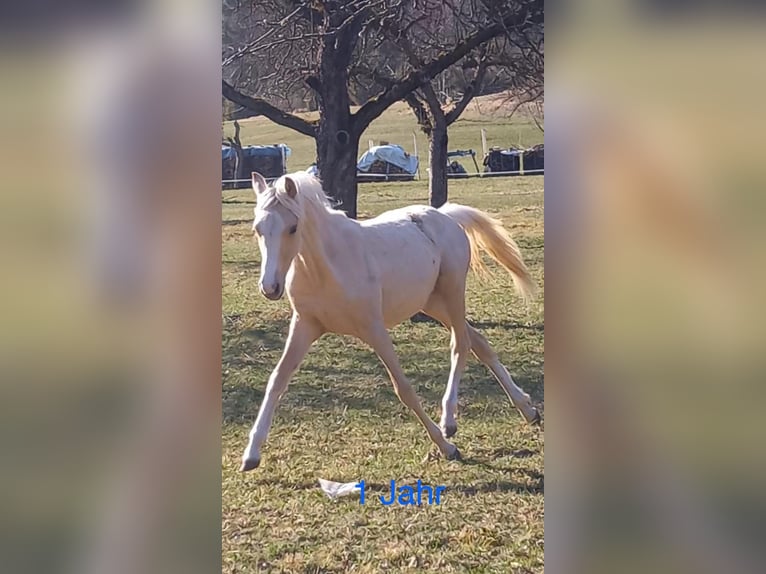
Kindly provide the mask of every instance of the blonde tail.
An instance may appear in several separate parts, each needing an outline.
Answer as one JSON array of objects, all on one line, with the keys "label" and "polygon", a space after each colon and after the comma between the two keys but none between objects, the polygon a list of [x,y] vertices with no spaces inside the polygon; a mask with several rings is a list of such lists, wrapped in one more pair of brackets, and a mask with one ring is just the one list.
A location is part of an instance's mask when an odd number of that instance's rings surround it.
[{"label": "blonde tail", "polygon": [[468,238],[471,252],[471,268],[480,275],[488,275],[488,269],[482,257],[481,251],[485,252],[494,260],[504,267],[511,275],[515,286],[520,295],[527,301],[531,300],[537,289],[534,281],[528,271],[518,246],[500,221],[477,209],[460,205],[447,203],[438,210],[450,217],[462,227]]}]

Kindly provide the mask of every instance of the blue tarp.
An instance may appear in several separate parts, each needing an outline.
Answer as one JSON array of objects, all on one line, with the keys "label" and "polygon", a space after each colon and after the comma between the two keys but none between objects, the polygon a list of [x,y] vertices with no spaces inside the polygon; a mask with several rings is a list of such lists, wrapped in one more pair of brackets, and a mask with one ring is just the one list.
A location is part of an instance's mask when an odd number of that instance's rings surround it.
[{"label": "blue tarp", "polygon": [[376,160],[387,162],[400,168],[410,174],[416,174],[418,166],[418,158],[409,154],[400,146],[391,144],[373,147],[362,155],[358,162],[357,167],[359,171],[367,172]]}]

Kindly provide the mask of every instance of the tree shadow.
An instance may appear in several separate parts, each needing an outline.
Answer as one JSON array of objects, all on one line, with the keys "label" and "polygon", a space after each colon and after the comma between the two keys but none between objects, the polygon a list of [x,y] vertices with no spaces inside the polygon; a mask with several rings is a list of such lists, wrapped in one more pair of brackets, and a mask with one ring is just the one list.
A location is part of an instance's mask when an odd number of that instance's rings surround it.
[{"label": "tree shadow", "polygon": [[224,204],[230,204],[235,205],[233,204],[244,205],[251,205],[255,206],[255,201],[253,200],[231,199],[223,199],[222,202]]},{"label": "tree shadow", "polygon": [[544,324],[541,323],[537,324],[525,324],[517,322],[505,322],[485,320],[478,321],[470,320],[469,318],[469,324],[476,329],[492,329],[515,330],[529,330],[539,332],[544,332]]},{"label": "tree shadow", "polygon": [[[544,324],[525,324],[517,322],[483,321],[478,321],[467,319],[468,323],[473,327],[477,329],[499,328],[506,330],[528,330],[540,332],[544,332]],[[415,323],[424,323],[438,327],[443,330],[443,325],[437,320],[422,312],[420,312],[410,318],[410,322]]]},{"label": "tree shadow", "polygon": [[[378,413],[382,415],[392,415],[406,412],[406,408],[399,401],[382,365],[374,364],[374,372],[364,373],[358,368],[329,367],[317,365],[301,367],[300,377],[292,381],[280,404],[280,418],[297,421],[335,408]],[[250,417],[262,400],[267,378],[278,358],[280,338],[271,332],[260,340],[274,351],[271,360],[254,361],[249,353],[238,351],[224,352],[224,363],[228,368],[257,369],[261,371],[257,377],[262,380],[256,385],[225,385],[225,397],[223,407],[223,417],[226,422],[239,421],[246,417]],[[474,408],[483,413],[487,403],[506,404],[508,400],[503,390],[493,379],[486,381],[484,377],[479,379],[464,380],[459,398],[466,406],[463,412],[466,416],[475,416]],[[420,374],[409,377],[421,401],[429,411],[439,407],[450,371],[447,365],[441,372],[429,375]],[[542,384],[525,377],[516,377],[516,382],[530,393],[537,403],[538,388]],[[290,411],[291,406],[301,407],[298,412]],[[360,378],[367,379],[369,384],[360,384]],[[505,456],[499,452],[493,456]]]},{"label": "tree shadow", "polygon": [[222,264],[229,265],[235,265],[241,267],[245,270],[256,270],[260,268],[260,261],[256,260],[249,260],[245,261],[239,260],[222,260]]},{"label": "tree shadow", "polygon": [[523,482],[502,480],[503,481],[492,481],[484,482],[474,485],[467,485],[447,486],[447,492],[454,490],[466,496],[475,496],[482,493],[511,492],[522,494],[544,494],[544,484],[542,479],[527,483]]},{"label": "tree shadow", "polygon": [[[373,351],[357,344],[341,345],[325,339],[321,349],[313,349],[294,376],[286,393],[280,404],[279,415],[281,419],[295,422],[322,412],[343,409],[395,416],[408,412],[397,398],[384,367]],[[265,327],[249,327],[246,319],[239,316],[228,316],[224,330],[223,363],[225,368],[237,370],[231,384],[224,379],[223,417],[226,422],[249,420],[262,399],[269,374],[276,364],[284,344],[288,320],[278,321]],[[399,350],[400,359],[410,382],[429,412],[439,408],[447,383],[450,367],[448,346],[444,350],[443,358],[436,361],[433,350],[416,344],[410,339],[404,352]],[[476,416],[486,412],[487,405],[508,405],[508,398],[489,370],[478,362],[471,361],[460,387],[461,411],[467,416]],[[530,394],[537,403],[542,401],[543,375],[538,369],[508,364],[516,383]],[[328,361],[328,353],[337,354]]]},{"label": "tree shadow", "polygon": [[252,219],[229,219],[227,220],[222,220],[222,226],[232,226],[249,223],[252,223]]},{"label": "tree shadow", "polygon": [[[240,372],[257,369],[264,371],[268,375],[277,360],[273,357],[280,352],[284,344],[284,334],[287,330],[287,321],[276,321],[267,329],[257,326],[252,327],[246,326],[249,317],[238,314],[225,315],[222,338],[222,367],[225,372],[234,369]],[[230,393],[234,393],[241,385],[228,386],[224,383],[225,390]]]},{"label": "tree shadow", "polygon": [[294,482],[283,479],[257,478],[253,478],[252,480],[248,480],[248,483],[258,486],[273,487],[279,487],[280,489],[291,490],[309,490],[320,489],[318,481],[306,481]]}]

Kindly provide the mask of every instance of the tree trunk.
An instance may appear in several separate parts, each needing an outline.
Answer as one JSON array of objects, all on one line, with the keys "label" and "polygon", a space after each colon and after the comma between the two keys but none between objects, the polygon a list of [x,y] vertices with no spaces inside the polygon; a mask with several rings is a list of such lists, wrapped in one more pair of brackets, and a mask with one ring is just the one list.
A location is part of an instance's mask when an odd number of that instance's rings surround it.
[{"label": "tree trunk", "polygon": [[[234,123],[235,132],[234,136],[231,140],[235,153],[235,161],[234,180],[240,180],[245,179],[245,163],[242,143],[240,137],[241,126],[236,119]],[[235,182],[233,187],[238,187],[240,182]]]},{"label": "tree trunk", "polygon": [[325,39],[323,44],[319,78],[309,79],[309,85],[314,89],[317,96],[321,121],[318,127],[316,136],[318,167],[319,173],[325,193],[334,200],[335,207],[343,211],[351,218],[357,218],[357,196],[356,163],[360,133],[355,126],[355,122],[350,110],[350,100],[348,90],[348,67],[355,44],[353,40],[343,35],[335,39]]},{"label": "tree trunk", "polygon": [[317,145],[318,168],[323,189],[328,197],[332,198],[336,208],[342,210],[351,218],[355,219],[357,215],[357,177],[356,170],[359,135],[351,131],[337,127],[327,115],[319,130],[316,141]]},{"label": "tree trunk", "polygon": [[448,160],[448,131],[446,122],[443,118],[439,118],[434,123],[433,127],[429,136],[430,162],[429,193],[430,206],[437,208],[447,202],[448,196],[447,164]]}]

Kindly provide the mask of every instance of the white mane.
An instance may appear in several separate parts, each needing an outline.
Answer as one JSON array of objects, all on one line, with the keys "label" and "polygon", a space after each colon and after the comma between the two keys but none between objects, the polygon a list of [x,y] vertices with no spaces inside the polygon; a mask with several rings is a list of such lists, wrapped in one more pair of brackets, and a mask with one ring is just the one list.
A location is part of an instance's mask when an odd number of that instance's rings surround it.
[{"label": "white mane", "polygon": [[[329,225],[328,219],[332,217],[341,217],[346,220],[346,214],[332,208],[331,202],[322,189],[321,182],[314,176],[305,172],[298,172],[281,177],[257,198],[258,209],[265,209],[274,204],[282,205],[298,219],[302,240],[301,247],[296,259],[301,263],[308,274],[315,282],[324,283],[329,279],[325,270],[327,255],[321,233],[324,228],[326,233],[337,226]],[[287,176],[296,183],[297,192],[293,198],[287,191],[286,186]]]},{"label": "white mane", "polygon": [[[321,216],[322,212],[333,213],[343,213],[333,209],[329,199],[325,194],[319,180],[312,175],[305,172],[298,172],[281,177],[258,198],[259,208],[263,209],[277,202],[286,208],[300,220],[310,219],[314,216]],[[287,176],[295,182],[298,192],[294,198],[287,193],[285,181]]]}]

